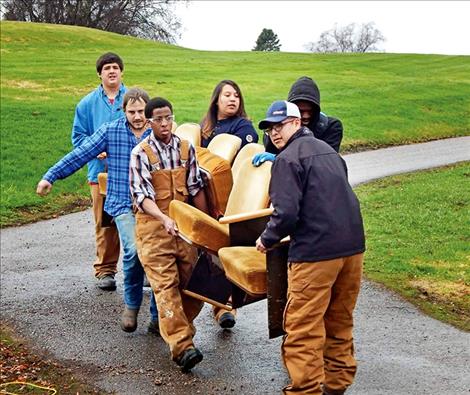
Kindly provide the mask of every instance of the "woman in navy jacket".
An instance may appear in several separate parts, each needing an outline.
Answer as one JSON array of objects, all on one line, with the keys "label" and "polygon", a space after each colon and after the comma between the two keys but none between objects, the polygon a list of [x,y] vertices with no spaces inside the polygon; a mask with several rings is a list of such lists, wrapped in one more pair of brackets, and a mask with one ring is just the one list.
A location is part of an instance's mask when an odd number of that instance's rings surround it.
[{"label": "woman in navy jacket", "polygon": [[229,133],[242,139],[242,148],[246,143],[258,142],[258,135],[253,126],[252,122],[249,120],[245,111],[243,97],[240,88],[234,81],[228,80],[223,80],[217,84],[213,92],[208,111],[201,122],[202,146],[206,147],[215,136],[222,133]]}]

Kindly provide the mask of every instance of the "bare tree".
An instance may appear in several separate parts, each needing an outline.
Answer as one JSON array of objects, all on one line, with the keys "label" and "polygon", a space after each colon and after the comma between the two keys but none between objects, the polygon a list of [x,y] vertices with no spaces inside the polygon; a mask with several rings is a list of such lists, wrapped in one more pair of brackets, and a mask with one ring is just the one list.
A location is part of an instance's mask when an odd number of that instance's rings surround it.
[{"label": "bare tree", "polygon": [[21,21],[74,25],[84,26],[117,33],[145,38],[171,43],[175,43],[180,36],[181,22],[175,15],[173,10],[176,0],[3,0],[2,5],[3,19]]},{"label": "bare tree", "polygon": [[377,50],[376,44],[380,42],[384,42],[385,38],[380,31],[376,28],[374,22],[370,22],[366,24],[363,24],[361,28],[356,36],[355,45],[355,52],[364,52]]},{"label": "bare tree", "polygon": [[332,29],[322,32],[318,41],[309,43],[305,46],[308,51],[323,53],[348,52],[368,52],[378,50],[377,46],[375,45],[386,40],[385,39],[381,32],[376,28],[374,22],[369,22],[369,23],[360,25],[360,26],[354,23],[341,27],[336,26]]}]

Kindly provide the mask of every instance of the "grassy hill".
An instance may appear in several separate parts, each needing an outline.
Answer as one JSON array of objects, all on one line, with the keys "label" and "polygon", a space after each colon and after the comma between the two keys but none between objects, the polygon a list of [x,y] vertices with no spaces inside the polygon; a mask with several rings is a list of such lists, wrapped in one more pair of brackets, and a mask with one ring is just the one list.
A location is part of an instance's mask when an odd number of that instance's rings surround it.
[{"label": "grassy hill", "polygon": [[80,27],[12,22],[1,22],[1,225],[20,222],[40,212],[56,212],[88,196],[84,170],[55,186],[53,195],[43,200],[34,194],[36,184],[48,167],[71,149],[70,134],[75,106],[81,97],[96,87],[99,81],[95,73],[95,61],[104,51],[118,52],[125,61],[124,79],[126,86],[142,86],[152,96],[164,96],[173,102],[177,123],[198,122],[206,110],[212,90],[220,79],[233,79],[240,84],[245,98],[247,112],[256,124],[262,118],[267,107],[273,100],[286,97],[290,86],[299,76],[308,75],[318,81],[322,94],[322,110],[343,120],[345,131],[343,151],[422,141],[470,134],[470,56],[458,56],[385,54],[341,54],[327,55],[295,53],[224,52],[197,51]]}]

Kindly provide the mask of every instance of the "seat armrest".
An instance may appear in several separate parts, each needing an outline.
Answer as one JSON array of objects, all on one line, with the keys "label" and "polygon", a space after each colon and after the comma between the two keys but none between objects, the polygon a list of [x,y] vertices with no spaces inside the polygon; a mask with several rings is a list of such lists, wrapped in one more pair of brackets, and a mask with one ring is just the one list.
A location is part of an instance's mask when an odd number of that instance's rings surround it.
[{"label": "seat armrest", "polygon": [[219,219],[219,223],[222,224],[228,224],[240,222],[258,218],[266,217],[271,215],[273,211],[273,208],[265,208],[267,209],[262,209],[251,212],[232,215],[223,217]]}]

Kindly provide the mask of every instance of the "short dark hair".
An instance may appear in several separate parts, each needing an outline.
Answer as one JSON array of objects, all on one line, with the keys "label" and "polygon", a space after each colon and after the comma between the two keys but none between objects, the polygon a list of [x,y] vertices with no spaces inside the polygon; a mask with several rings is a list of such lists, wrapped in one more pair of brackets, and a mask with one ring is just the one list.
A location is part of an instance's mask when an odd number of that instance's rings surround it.
[{"label": "short dark hair", "polygon": [[123,109],[125,110],[129,102],[135,102],[141,100],[148,104],[149,100],[149,95],[144,90],[140,88],[134,87],[135,88],[130,88],[125,94],[123,98]]},{"label": "short dark hair", "polygon": [[146,118],[152,118],[153,110],[157,108],[162,108],[167,107],[171,110],[172,114],[173,112],[172,104],[166,99],[161,97],[156,97],[151,99],[147,102],[147,103],[145,107],[145,114]]},{"label": "short dark hair", "polygon": [[118,64],[121,71],[125,70],[124,69],[124,65],[122,60],[119,55],[116,54],[111,52],[107,52],[99,57],[96,62],[96,69],[99,75],[100,74],[101,74],[102,69],[105,64],[117,63]]}]

